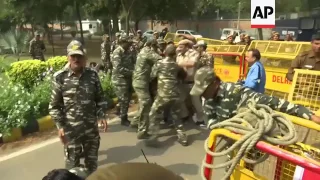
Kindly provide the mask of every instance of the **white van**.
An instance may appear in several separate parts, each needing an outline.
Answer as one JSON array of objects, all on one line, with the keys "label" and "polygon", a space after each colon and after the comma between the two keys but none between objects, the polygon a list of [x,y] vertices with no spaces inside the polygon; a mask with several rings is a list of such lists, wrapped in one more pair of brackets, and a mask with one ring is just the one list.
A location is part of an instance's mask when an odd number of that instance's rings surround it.
[{"label": "white van", "polygon": [[195,31],[191,30],[178,30],[177,29],[176,34],[187,34],[192,36],[196,38],[202,38],[202,35],[201,35]]},{"label": "white van", "polygon": [[244,31],[237,29],[229,28],[225,28],[222,30],[221,37],[220,39],[222,40],[226,40],[228,35],[231,35],[229,34],[234,35],[232,34],[236,33],[236,37],[234,42],[236,43],[240,42],[240,34],[244,33]]}]

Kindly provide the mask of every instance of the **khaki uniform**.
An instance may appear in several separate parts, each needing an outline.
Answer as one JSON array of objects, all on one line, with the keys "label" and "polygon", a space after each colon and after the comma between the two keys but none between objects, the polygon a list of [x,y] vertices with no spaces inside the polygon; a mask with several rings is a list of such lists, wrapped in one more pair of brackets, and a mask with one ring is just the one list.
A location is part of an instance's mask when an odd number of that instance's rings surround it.
[{"label": "khaki uniform", "polygon": [[[202,103],[200,97],[194,96],[190,96],[190,91],[194,83],[194,75],[197,69],[197,65],[194,66],[196,67],[190,68],[184,68],[187,73],[187,77],[185,81],[181,84],[180,83],[181,95],[180,93],[181,99],[185,102],[187,102],[181,105],[181,114],[180,114],[182,118],[188,117],[188,115],[190,115],[187,104],[191,101],[192,107],[194,108],[196,116],[199,121],[203,121],[204,117],[204,115],[202,107]],[[179,54],[177,58],[177,62],[178,64],[183,62],[190,61],[199,62],[199,58],[201,58],[198,52],[192,49],[191,49],[183,55]]]},{"label": "khaki uniform", "polygon": [[294,69],[304,69],[315,70],[319,70],[320,72],[320,59],[316,57],[314,52],[311,50],[309,51],[303,52],[294,59],[296,60],[293,60],[291,66],[288,70],[288,72],[286,76],[287,79],[291,81],[293,80],[294,73]]},{"label": "khaki uniform", "polygon": [[[236,64],[236,56],[222,56],[223,62],[223,64]],[[236,45],[232,42],[228,42],[224,45]]]}]

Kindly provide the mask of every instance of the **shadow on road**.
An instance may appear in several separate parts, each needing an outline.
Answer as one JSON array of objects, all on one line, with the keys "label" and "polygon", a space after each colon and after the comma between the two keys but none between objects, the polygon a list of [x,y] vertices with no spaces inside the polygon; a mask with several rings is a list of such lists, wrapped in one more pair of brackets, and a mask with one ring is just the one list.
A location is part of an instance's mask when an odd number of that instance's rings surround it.
[{"label": "shadow on road", "polygon": [[199,166],[195,164],[191,164],[179,163],[180,164],[175,164],[164,167],[174,172],[179,175],[183,174],[188,175],[197,175],[199,172]]}]

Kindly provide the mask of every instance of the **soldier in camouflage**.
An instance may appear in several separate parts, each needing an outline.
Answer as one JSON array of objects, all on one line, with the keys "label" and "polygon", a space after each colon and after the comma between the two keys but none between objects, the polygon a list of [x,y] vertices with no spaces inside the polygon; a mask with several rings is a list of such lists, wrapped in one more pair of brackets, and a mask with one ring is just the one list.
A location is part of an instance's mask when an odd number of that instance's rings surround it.
[{"label": "soldier in camouflage", "polygon": [[180,110],[181,104],[179,84],[180,83],[178,77],[180,71],[185,72],[178,65],[175,58],[176,56],[176,48],[172,45],[168,45],[165,51],[166,58],[157,62],[158,63],[154,66],[152,74],[157,77],[158,85],[158,89],[156,98],[151,108],[150,117],[149,132],[152,136],[147,140],[145,142],[147,146],[158,146],[158,135],[160,127],[159,127],[165,108],[169,106],[171,111],[171,116],[174,123],[176,127],[178,138],[178,142],[184,146],[188,145],[187,137],[183,129],[183,125],[180,116]]},{"label": "soldier in camouflage", "polygon": [[167,45],[166,41],[160,38],[157,40],[159,48],[158,49],[158,54],[161,54],[159,55],[164,56],[164,52]]},{"label": "soldier in camouflage", "polygon": [[35,34],[35,38],[30,41],[29,46],[29,53],[33,59],[37,59],[43,61],[45,61],[44,57],[44,53],[46,50],[46,48],[43,41],[41,40],[40,39],[40,35],[41,34],[37,33]]},{"label": "soldier in camouflage", "polygon": [[145,46],[138,55],[133,76],[133,87],[138,97],[139,101],[139,112],[138,139],[144,139],[148,137],[147,130],[147,124],[149,121],[149,115],[151,106],[153,101],[150,94],[149,83],[151,80],[151,76],[150,78],[152,68],[155,63],[162,58],[156,51],[157,49],[157,41],[153,39],[149,39]]},{"label": "soldier in camouflage", "polygon": [[71,169],[75,167],[80,167],[80,156],[83,147],[85,162],[85,168],[88,174],[92,173],[97,169],[98,151],[100,144],[100,139],[97,121],[98,119],[105,120],[106,118],[107,103],[104,98],[104,94],[101,85],[97,72],[90,68],[86,68],[86,58],[82,44],[78,41],[73,41],[68,45],[67,49],[69,65],[56,73],[54,75],[51,99],[49,106],[49,111],[52,118],[55,122],[58,129],[58,133],[61,141],[64,144],[66,169]]},{"label": "soldier in camouflage", "polygon": [[205,66],[209,67],[214,68],[214,59],[212,55],[212,54],[207,53],[206,51],[207,47],[207,43],[205,41],[201,40],[200,41],[199,40],[195,46],[194,44],[194,46],[198,52],[200,57],[199,58],[199,59],[197,63],[197,69],[198,69]]},{"label": "soldier in camouflage", "polygon": [[142,36],[142,31],[141,30],[137,30],[137,34],[135,38],[136,44],[138,51],[140,51],[143,47],[145,43],[145,40]]},{"label": "soldier in camouflage", "polygon": [[109,36],[106,34],[104,34],[102,39],[103,41],[101,45],[101,58],[105,71],[108,72],[108,70],[111,75],[112,71],[112,65],[110,59],[111,45]]},{"label": "soldier in camouflage", "polygon": [[[236,115],[238,109],[242,107],[246,107],[249,99],[255,100],[257,104],[264,104],[275,110],[288,114],[311,120],[317,123],[320,123],[320,117],[316,116],[308,109],[300,105],[296,105],[289,102],[285,100],[252,91],[251,89],[244,87],[239,84],[222,82],[218,76],[212,71],[212,68],[207,67],[203,67],[198,70],[195,76],[195,83],[190,93],[192,95],[201,96],[206,99],[203,107],[206,114],[209,128],[212,125],[231,118]],[[231,146],[234,142],[229,139],[223,138],[218,138],[216,142],[215,149],[217,153]],[[222,156],[215,158],[213,166],[225,163],[229,160],[228,156]],[[222,179],[225,174],[226,169],[221,168],[214,170],[215,178]]]},{"label": "soldier in camouflage", "polygon": [[121,124],[125,126],[129,126],[130,125],[130,121],[128,119],[128,110],[131,97],[132,89],[132,77],[134,69],[135,60],[130,48],[132,46],[132,42],[126,35],[122,35],[119,39],[119,45],[113,53],[112,56],[111,60],[113,68],[112,78],[112,82],[114,86],[116,95],[117,95],[119,101],[120,115],[119,115],[121,119]]},{"label": "soldier in camouflage", "polygon": [[[236,58],[238,57],[234,56],[222,56],[223,62],[223,64],[229,65],[232,64],[236,64]],[[234,40],[234,39],[233,35],[228,35],[227,38],[227,43],[226,41],[225,45],[235,45]]]},{"label": "soldier in camouflage", "polygon": [[248,100],[253,98],[258,104],[264,104],[269,106],[273,109],[287,114],[300,117],[306,119],[312,120],[316,122],[320,122],[320,117],[315,116],[313,112],[303,106],[293,104],[285,100],[252,91],[251,89],[244,87],[239,84],[222,82],[219,77],[215,75],[211,68],[207,67],[203,67],[196,72],[195,79],[195,84],[192,89],[190,93],[192,95],[198,95],[203,97],[206,99],[204,107],[206,113],[208,117],[208,125],[214,124],[233,117],[236,113],[238,108],[241,107],[246,106]]},{"label": "soldier in camouflage", "polygon": [[119,45],[119,39],[121,35],[118,31],[115,35],[116,37],[116,38],[112,43],[111,48],[111,52],[113,52]]}]

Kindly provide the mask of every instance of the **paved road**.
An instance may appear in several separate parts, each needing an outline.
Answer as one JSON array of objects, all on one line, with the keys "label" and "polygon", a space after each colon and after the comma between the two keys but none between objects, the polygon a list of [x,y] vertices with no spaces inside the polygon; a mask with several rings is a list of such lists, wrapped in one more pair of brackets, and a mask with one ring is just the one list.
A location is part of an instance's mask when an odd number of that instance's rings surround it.
[{"label": "paved road", "polygon": [[[187,125],[187,132],[190,138],[191,145],[187,147],[183,147],[176,142],[175,131],[167,128],[162,130],[162,135],[161,139],[163,147],[158,149],[144,147],[142,142],[137,140],[134,130],[121,127],[117,121],[109,126],[109,131],[101,135],[101,145],[99,155],[99,165],[104,166],[110,164],[124,162],[145,162],[145,160],[141,153],[140,149],[143,148],[150,162],[155,162],[185,177],[189,180],[200,180],[199,172],[201,166],[201,162],[205,154],[203,147],[204,140],[209,133],[192,125]],[[19,180],[23,177],[24,180],[40,180],[49,171],[56,168],[63,168],[64,164],[63,157],[63,151],[60,142],[56,142],[47,146],[2,162],[0,162],[0,171],[1,179],[6,180]]]}]

